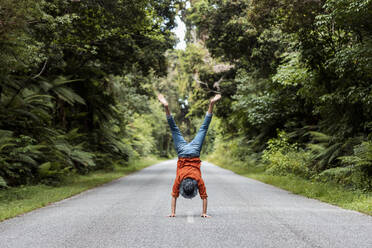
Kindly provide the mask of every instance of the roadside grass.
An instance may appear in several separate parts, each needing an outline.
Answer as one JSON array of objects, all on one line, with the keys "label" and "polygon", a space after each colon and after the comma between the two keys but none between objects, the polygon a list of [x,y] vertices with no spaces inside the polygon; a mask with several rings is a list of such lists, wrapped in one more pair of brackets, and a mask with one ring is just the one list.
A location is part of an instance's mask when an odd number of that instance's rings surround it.
[{"label": "roadside grass", "polygon": [[235,161],[228,156],[220,156],[210,155],[205,159],[221,167],[232,171],[240,175],[248,177],[289,191],[293,193],[316,199],[328,203],[347,209],[358,211],[372,216],[372,192],[365,192],[360,190],[350,189],[343,186],[332,183],[326,183],[304,179],[296,176],[279,176],[266,174],[262,166],[255,166],[239,161]]},{"label": "roadside grass", "polygon": [[146,167],[164,160],[156,157],[147,157],[142,159],[134,161],[131,161],[127,167],[123,167],[115,166],[114,170],[110,171],[97,171],[84,175],[75,175],[66,179],[58,187],[44,185],[42,184],[30,186],[24,186],[1,190],[0,191],[0,221],[2,221],[47,205],[54,202],[67,198],[87,190],[119,178]]}]

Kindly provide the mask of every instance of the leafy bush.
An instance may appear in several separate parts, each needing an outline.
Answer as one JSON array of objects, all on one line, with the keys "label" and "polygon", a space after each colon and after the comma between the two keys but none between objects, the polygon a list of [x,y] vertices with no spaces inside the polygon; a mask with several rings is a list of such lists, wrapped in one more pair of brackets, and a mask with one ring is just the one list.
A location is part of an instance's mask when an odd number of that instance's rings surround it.
[{"label": "leafy bush", "polygon": [[353,151],[353,155],[349,156],[345,156],[339,157],[342,163],[346,167],[332,169],[323,172],[321,176],[328,176],[328,178],[341,183],[349,185],[355,187],[365,189],[372,189],[372,141],[367,141],[355,146]]},{"label": "leafy bush", "polygon": [[285,131],[278,131],[278,138],[270,139],[268,142],[267,148],[264,151],[262,157],[263,160],[266,164],[266,172],[271,174],[278,175],[287,175],[292,174],[307,178],[311,175],[311,173],[307,165],[311,159],[311,154],[308,152],[298,148],[296,144],[290,144],[287,137]]},{"label": "leafy bush", "polygon": [[329,168],[334,161],[342,154],[343,148],[347,143],[343,143],[338,137],[334,137],[320,132],[310,131],[309,133],[312,137],[312,142],[307,144],[307,147],[312,154],[314,155],[312,164],[314,165],[314,170],[320,172],[324,170]]},{"label": "leafy bush", "polygon": [[46,146],[37,144],[35,140],[28,136],[22,135],[18,137],[14,137],[12,132],[5,130],[0,130],[0,178],[2,186],[21,184],[28,183],[32,182],[35,178],[35,172],[39,163],[43,156],[42,150]]},{"label": "leafy bush", "polygon": [[256,163],[259,155],[252,152],[249,145],[250,143],[249,141],[247,142],[244,137],[230,138],[224,138],[220,135],[216,137],[213,154],[221,154],[218,156],[230,156],[233,160],[242,161],[246,162],[251,165]]},{"label": "leafy bush", "polygon": [[350,166],[345,166],[347,167],[337,167],[328,169],[320,173],[314,177],[314,179],[323,182],[332,182],[340,184],[346,186],[354,188],[360,188],[358,189],[366,188],[366,184],[368,184],[368,181],[365,181],[366,178],[361,171],[354,168]]}]

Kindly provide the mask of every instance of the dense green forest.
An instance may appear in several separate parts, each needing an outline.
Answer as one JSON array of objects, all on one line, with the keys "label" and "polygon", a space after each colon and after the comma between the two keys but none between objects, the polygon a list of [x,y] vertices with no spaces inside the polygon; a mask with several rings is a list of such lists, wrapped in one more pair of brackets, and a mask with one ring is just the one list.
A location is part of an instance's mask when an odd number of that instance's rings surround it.
[{"label": "dense green forest", "polygon": [[154,102],[154,90],[160,77],[166,75],[167,67],[165,52],[175,45],[175,37],[171,30],[175,25],[174,20],[176,13],[182,6],[182,2],[170,0],[141,0],[137,1],[125,0],[108,1],[36,0],[0,0],[0,56],[1,60],[0,75],[0,187],[12,186],[42,182],[52,184],[73,173],[85,173],[99,169],[109,169],[115,164],[126,165],[129,160],[152,153],[162,156],[168,156],[171,152],[171,138],[166,132],[165,126],[166,122],[159,105]]},{"label": "dense green forest", "polygon": [[[368,0],[238,0],[234,1],[216,0],[192,1],[192,7],[186,11],[184,18],[189,28],[189,41],[196,41],[206,47],[214,60],[232,66],[228,71],[215,72],[199,66],[194,66],[194,72],[200,75],[201,87],[206,89],[221,90],[224,99],[218,106],[216,115],[220,118],[215,154],[221,159],[226,158],[226,150],[233,159],[244,161],[251,166],[259,164],[264,167],[266,172],[278,175],[296,175],[301,177],[323,181],[331,181],[355,188],[372,189],[372,1]],[[193,93],[195,101],[192,105],[205,98],[202,93]],[[189,46],[189,52],[193,53],[193,48]]]},{"label": "dense green forest", "polygon": [[[206,113],[209,98],[219,91],[223,97],[216,107],[213,120],[202,151],[221,159],[228,157],[245,163],[249,166],[262,166],[267,173],[278,175],[295,175],[308,179],[336,182],[347,186],[368,190],[372,187],[372,0],[233,0],[194,0],[189,2],[178,0],[114,0],[110,1],[46,0],[0,0],[0,44],[1,48],[0,87],[0,183],[2,187],[36,183],[54,183],[73,173],[87,173],[93,170],[112,168],[116,163],[125,167],[129,160],[152,154],[165,157],[175,156],[171,138],[163,111],[154,97],[158,91],[167,96],[174,116],[187,140],[191,140]],[[187,46],[185,50],[175,50],[176,38],[172,31],[177,13],[187,25]]]}]

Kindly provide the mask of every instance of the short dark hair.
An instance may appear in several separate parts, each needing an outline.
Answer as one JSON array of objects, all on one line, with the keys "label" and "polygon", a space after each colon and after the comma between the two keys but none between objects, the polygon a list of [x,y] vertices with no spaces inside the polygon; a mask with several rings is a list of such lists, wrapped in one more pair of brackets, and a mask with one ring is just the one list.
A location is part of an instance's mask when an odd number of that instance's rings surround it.
[{"label": "short dark hair", "polygon": [[186,178],[184,179],[183,179],[180,185],[180,194],[185,198],[190,199],[196,196],[198,191],[197,182],[197,181],[191,178]]}]

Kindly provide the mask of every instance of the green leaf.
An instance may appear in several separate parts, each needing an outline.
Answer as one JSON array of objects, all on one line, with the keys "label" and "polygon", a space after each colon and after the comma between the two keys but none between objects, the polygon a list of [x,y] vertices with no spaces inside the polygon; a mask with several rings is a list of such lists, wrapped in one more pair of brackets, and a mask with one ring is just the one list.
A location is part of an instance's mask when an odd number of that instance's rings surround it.
[{"label": "green leaf", "polygon": [[0,176],[0,187],[4,187],[7,188],[8,186],[4,178]]}]

